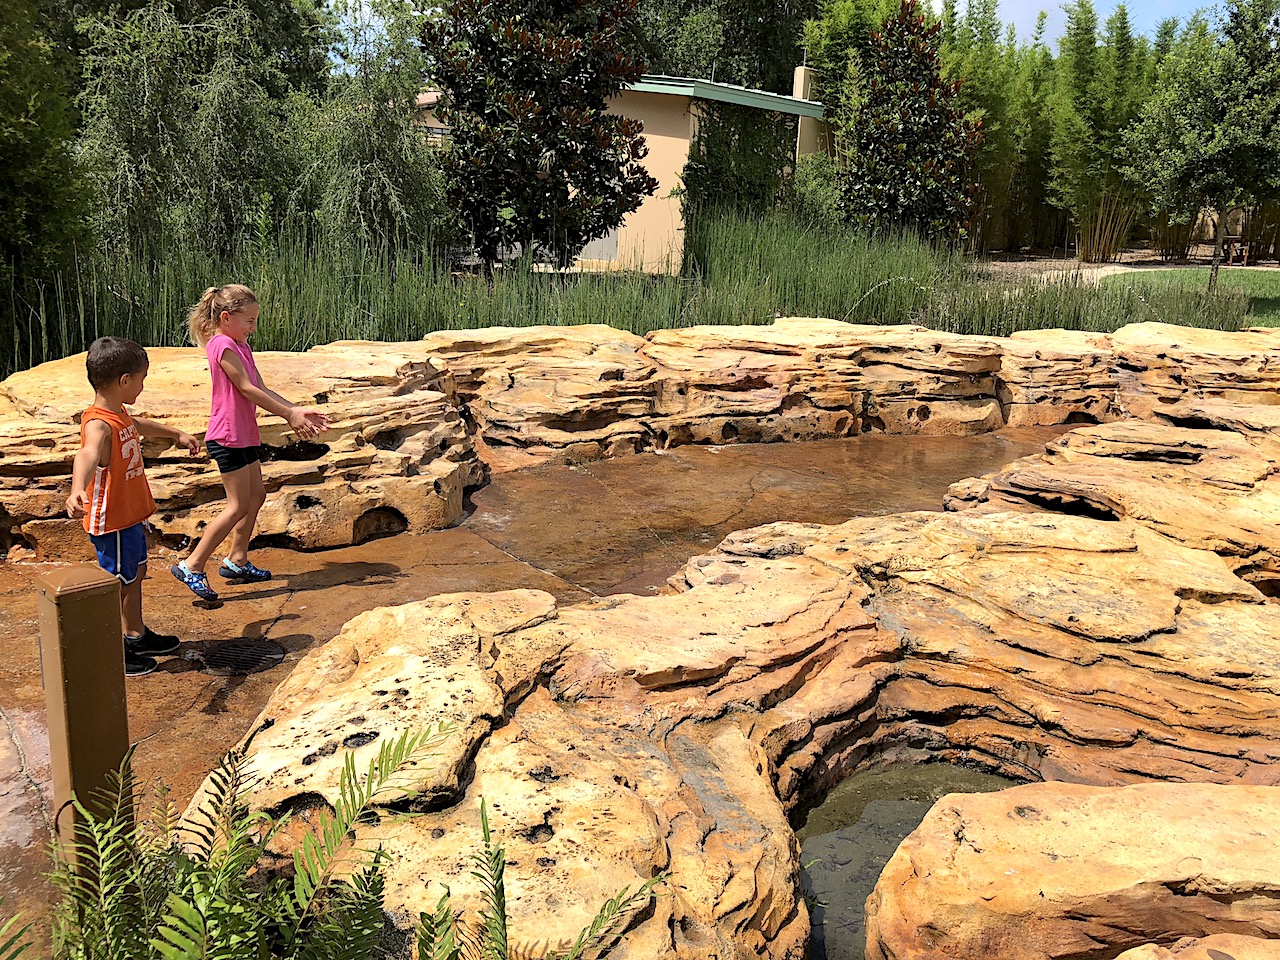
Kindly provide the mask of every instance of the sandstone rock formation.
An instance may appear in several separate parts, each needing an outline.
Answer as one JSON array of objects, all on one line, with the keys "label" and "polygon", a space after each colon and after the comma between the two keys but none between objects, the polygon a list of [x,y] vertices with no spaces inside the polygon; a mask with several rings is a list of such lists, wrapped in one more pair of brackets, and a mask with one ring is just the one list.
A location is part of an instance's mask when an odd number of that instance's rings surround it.
[{"label": "sandstone rock formation", "polygon": [[[1059,511],[1102,518],[1131,520],[1189,546],[1215,551],[1227,559],[1237,571],[1272,595],[1280,588],[1280,484],[1274,439],[1242,424],[1242,433],[1230,432],[1231,424],[1223,420],[1223,429],[1183,429],[1165,424],[1131,420],[1078,429],[1049,444],[1045,453],[1013,462],[995,474],[953,485],[946,502],[948,509]],[[1250,418],[1255,407],[1240,407],[1234,417]]]},{"label": "sandstone rock formation", "polygon": [[[333,797],[344,756],[362,760],[381,738],[450,719],[458,732],[408,783],[427,798],[426,810],[358,829],[357,840],[389,850],[388,899],[400,924],[438,899],[441,884],[474,897],[466,859],[476,844],[481,796],[512,861],[513,922],[552,943],[573,935],[606,896],[666,869],[673,875],[653,914],[642,918],[623,957],[803,956],[808,917],[796,894],[797,854],[785,814],[855,769],[895,758],[961,760],[1023,779],[1055,779],[1111,786],[1169,780],[1227,784],[1256,807],[1280,781],[1280,611],[1211,551],[1191,549],[1137,524],[1066,516],[964,512],[859,519],[832,527],[779,523],[732,536],[713,554],[690,561],[668,596],[610,598],[562,608],[538,592],[444,596],[357,617],[335,641],[305,659],[263,710],[252,756],[259,807],[299,810]],[[1172,894],[1094,951],[1047,955],[1112,956],[1124,946],[1225,930],[1255,932],[1280,919],[1262,866],[1251,875],[1241,867],[1229,897],[1254,905],[1239,915]],[[913,943],[883,924],[875,928],[885,955],[913,956]],[[1070,849],[1071,835],[1052,840],[1046,820],[1045,857]],[[1162,805],[1178,807],[1178,786],[1159,785]]]},{"label": "sandstone rock formation", "polygon": [[1148,944],[1128,950],[1118,956],[1117,960],[1280,960],[1280,938],[1271,940],[1231,934],[1218,934],[1202,938],[1187,937],[1175,942],[1167,947],[1156,944]]},{"label": "sandstone rock formation", "polygon": [[[352,354],[338,364],[320,354],[266,353],[257,358],[265,382],[293,400],[321,405],[333,421],[333,428],[314,442],[297,442],[281,419],[260,414],[260,430],[270,458],[263,468],[269,498],[259,517],[258,534],[309,548],[349,544],[386,532],[439,529],[461,519],[463,489],[482,483],[483,471],[452,396],[451,382],[424,359],[389,362],[368,354]],[[13,375],[0,388],[16,412],[0,420],[0,538],[29,542],[42,558],[79,558],[87,548],[78,521],[66,520],[64,503],[69,491],[70,465],[79,444],[78,417],[93,397],[84,377],[84,356],[80,355]],[[194,458],[161,442],[147,443],[148,473],[158,509],[151,523],[161,535],[176,539],[195,536],[221,507],[223,493],[216,467],[204,457]],[[170,348],[150,350],[151,367],[145,391],[134,412],[202,436],[208,412],[208,375],[203,354],[199,350]]]},{"label": "sandstone rock formation", "polygon": [[[1240,402],[1267,403],[1279,396],[1280,336],[1265,332],[1228,334],[1143,322],[1109,335],[1034,330],[1003,339],[940,334],[919,326],[859,326],[826,319],[790,318],[766,326],[703,327],[655,332],[642,338],[604,326],[507,328],[439,332],[408,343],[338,342],[298,354],[260,354],[264,378],[290,397],[328,404],[337,427],[316,443],[293,443],[277,419],[263,416],[264,440],[276,453],[266,472],[272,494],[259,526],[259,533],[309,548],[357,542],[379,533],[445,527],[460,518],[462,492],[483,481],[484,465],[501,470],[551,459],[585,460],[689,443],[763,442],[840,437],[859,432],[940,435],[983,433],[1008,425],[1104,422],[1138,416],[1184,426],[1228,415]],[[0,544],[23,540],[49,558],[84,550],[83,541],[61,514],[78,415],[89,399],[79,356],[13,375],[0,386]],[[162,534],[176,540],[196,534],[218,508],[219,486],[213,467],[153,447],[151,477],[163,501],[155,525]],[[200,432],[207,409],[207,376],[200,350],[153,349],[152,373],[137,412]],[[1252,414],[1258,436],[1269,436],[1275,413]]]},{"label": "sandstone rock formation", "polygon": [[[1280,937],[1280,878],[1275,869],[1280,837],[1274,816],[1275,788],[1194,784],[1149,784],[1110,790],[1055,783],[1027,785],[991,794],[950,795],[939,801],[888,862],[868,903],[868,956],[871,960],[982,957],[1021,960],[1066,957],[1113,956],[1126,947],[1190,937],[1246,933]],[[1207,943],[1196,956],[1240,956]],[[1148,947],[1135,956],[1161,956]]]},{"label": "sandstone rock formation", "polygon": [[[1186,938],[1277,936],[1274,829],[1263,822],[1280,778],[1280,626],[1275,535],[1280,337],[1266,331],[1229,335],[1140,323],[1110,336],[1037,332],[1002,340],[794,318],[765,327],[662,331],[642,339],[600,327],[439,333],[409,344],[336,344],[299,354],[263,355],[264,376],[284,393],[329,404],[338,425],[319,445],[294,444],[268,425],[272,498],[261,529],[310,547],[361,538],[372,530],[450,524],[463,489],[483,476],[476,452],[500,467],[554,458],[587,459],[682,443],[798,439],[874,430],[911,434],[980,432],[1008,423],[1092,423],[1009,469],[953,487],[949,513],[910,513],[824,526],[780,523],[739,533],[685,567],[662,597],[619,596],[563,608],[539,591],[440,596],[356,616],[333,642],[307,656],[264,708],[251,754],[257,807],[308,813],[331,803],[344,759],[362,765],[384,737],[449,721],[455,730],[438,755],[409,772],[406,794],[390,797],[355,839],[386,848],[390,920],[402,928],[447,885],[467,899],[482,796],[510,860],[509,900],[519,936],[552,945],[577,932],[605,897],[668,869],[672,877],[653,909],[638,917],[622,957],[802,957],[809,927],[787,815],[854,770],[897,759],[961,761],[1024,780],[1060,781],[1023,788],[1036,802],[984,807],[948,797],[901,852],[873,899],[872,952],[885,957],[1054,956],[1106,960],[1129,948],[1164,949]],[[0,395],[0,500],[6,530],[53,551],[83,393],[77,359],[6,380]],[[164,533],[194,534],[218,493],[212,469],[164,452],[152,472]],[[200,429],[202,362],[193,351],[156,351],[141,413]]]}]

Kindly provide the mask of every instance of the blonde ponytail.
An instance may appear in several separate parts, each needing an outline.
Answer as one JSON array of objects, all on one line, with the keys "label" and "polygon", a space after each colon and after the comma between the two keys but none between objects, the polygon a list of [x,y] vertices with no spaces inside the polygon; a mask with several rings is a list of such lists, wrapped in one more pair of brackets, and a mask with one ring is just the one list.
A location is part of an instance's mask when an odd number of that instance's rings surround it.
[{"label": "blonde ponytail", "polygon": [[219,332],[219,317],[223,311],[234,313],[249,304],[259,303],[256,296],[250,288],[241,284],[229,284],[221,287],[211,287],[206,289],[198,301],[191,309],[188,316],[188,328],[191,341],[198,346],[203,346]]}]

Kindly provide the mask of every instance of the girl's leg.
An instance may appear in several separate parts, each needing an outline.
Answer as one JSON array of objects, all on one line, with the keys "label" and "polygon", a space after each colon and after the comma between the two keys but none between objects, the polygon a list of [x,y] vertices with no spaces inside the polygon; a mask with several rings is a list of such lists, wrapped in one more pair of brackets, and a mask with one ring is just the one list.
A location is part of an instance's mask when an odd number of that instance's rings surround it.
[{"label": "girl's leg", "polygon": [[232,530],[230,548],[227,557],[238,566],[245,564],[248,560],[247,553],[259,512],[265,502],[266,494],[260,462],[253,462],[237,473],[247,475],[249,486],[246,506],[248,511]]},{"label": "girl's leg", "polygon": [[255,469],[257,482],[261,486],[260,464],[251,464],[238,470],[223,474],[222,478],[227,497],[227,504],[223,511],[207,526],[202,537],[185,561],[186,568],[193,573],[202,573],[210,557],[232,531],[248,514],[252,497],[253,478],[251,474]]}]

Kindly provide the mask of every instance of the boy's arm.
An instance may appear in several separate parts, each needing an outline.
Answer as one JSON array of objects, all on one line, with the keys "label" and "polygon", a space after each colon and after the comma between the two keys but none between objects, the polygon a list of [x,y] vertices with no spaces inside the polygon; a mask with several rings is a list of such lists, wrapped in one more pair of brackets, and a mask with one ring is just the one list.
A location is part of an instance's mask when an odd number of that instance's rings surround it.
[{"label": "boy's arm", "polygon": [[192,456],[200,452],[200,442],[195,437],[178,429],[158,422],[135,416],[132,419],[140,434],[145,437],[161,437],[173,440],[177,446],[186,446]]},{"label": "boy's arm", "polygon": [[275,392],[255,384],[236,353],[229,348],[224,350],[219,362],[221,368],[238,391],[256,405],[284,419],[300,437],[307,438],[314,436],[329,425],[328,417],[318,411],[302,407],[289,401]]},{"label": "boy's arm", "polygon": [[97,467],[109,465],[111,452],[111,428],[104,420],[92,420],[84,427],[84,442],[73,460],[71,493],[66,501],[68,516],[75,520],[84,516],[88,505],[87,490]]}]

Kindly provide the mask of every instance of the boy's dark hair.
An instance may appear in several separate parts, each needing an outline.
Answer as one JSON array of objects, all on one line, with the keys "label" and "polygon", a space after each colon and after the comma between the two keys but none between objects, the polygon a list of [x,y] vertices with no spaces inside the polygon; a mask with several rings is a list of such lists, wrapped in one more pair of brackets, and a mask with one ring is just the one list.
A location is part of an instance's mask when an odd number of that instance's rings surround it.
[{"label": "boy's dark hair", "polygon": [[88,380],[95,390],[117,381],[125,374],[138,374],[148,367],[149,361],[144,348],[136,342],[121,337],[105,336],[97,339],[90,345],[86,360]]}]

